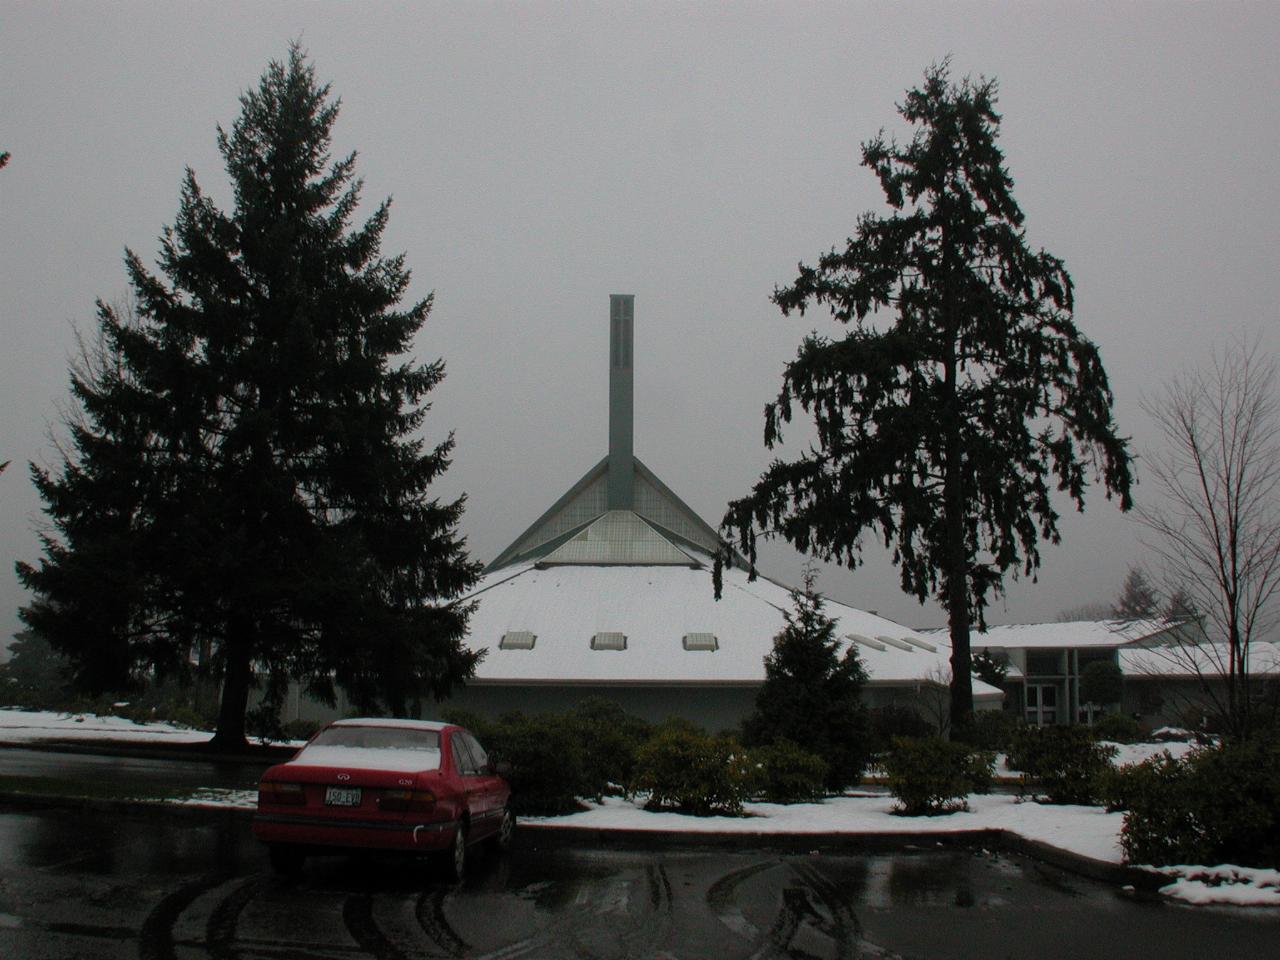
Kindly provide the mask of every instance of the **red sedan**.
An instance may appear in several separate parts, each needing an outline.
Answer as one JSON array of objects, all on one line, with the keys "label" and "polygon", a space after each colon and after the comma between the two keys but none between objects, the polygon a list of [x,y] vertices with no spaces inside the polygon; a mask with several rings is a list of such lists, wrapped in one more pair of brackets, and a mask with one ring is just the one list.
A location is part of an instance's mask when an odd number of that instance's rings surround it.
[{"label": "red sedan", "polygon": [[273,868],[284,873],[298,872],[308,854],[370,849],[415,852],[441,852],[454,879],[463,876],[469,845],[488,839],[500,847],[509,845],[515,821],[508,804],[510,790],[474,737],[466,729],[445,723],[392,719],[345,719],[331,723],[316,733],[291,761],[268,768],[261,779],[253,833],[269,847]]}]

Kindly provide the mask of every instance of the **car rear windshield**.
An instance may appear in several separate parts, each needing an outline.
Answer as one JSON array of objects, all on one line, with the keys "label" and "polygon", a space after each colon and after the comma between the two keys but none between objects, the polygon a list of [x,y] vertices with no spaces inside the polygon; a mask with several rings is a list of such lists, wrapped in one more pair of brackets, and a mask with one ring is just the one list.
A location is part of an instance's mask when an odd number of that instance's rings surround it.
[{"label": "car rear windshield", "polygon": [[310,745],[315,746],[428,751],[440,751],[440,740],[438,731],[390,727],[332,726],[321,731]]}]

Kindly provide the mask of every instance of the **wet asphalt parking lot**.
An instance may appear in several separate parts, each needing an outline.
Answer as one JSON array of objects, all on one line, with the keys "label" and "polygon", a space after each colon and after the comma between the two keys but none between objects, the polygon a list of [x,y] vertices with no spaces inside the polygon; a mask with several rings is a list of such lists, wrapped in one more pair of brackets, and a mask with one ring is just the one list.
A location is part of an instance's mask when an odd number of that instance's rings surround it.
[{"label": "wet asphalt parking lot", "polygon": [[570,845],[526,828],[509,855],[478,858],[464,884],[446,885],[422,862],[341,857],[313,859],[297,880],[275,877],[243,818],[161,817],[61,810],[0,811],[0,958],[113,958],[229,960],[371,957],[386,960],[405,958],[822,958],[833,957],[984,958],[1273,956],[1280,939],[1280,916],[1264,910],[1186,907],[1130,894],[1020,857],[954,848],[870,854],[788,853],[742,848],[603,849]]}]

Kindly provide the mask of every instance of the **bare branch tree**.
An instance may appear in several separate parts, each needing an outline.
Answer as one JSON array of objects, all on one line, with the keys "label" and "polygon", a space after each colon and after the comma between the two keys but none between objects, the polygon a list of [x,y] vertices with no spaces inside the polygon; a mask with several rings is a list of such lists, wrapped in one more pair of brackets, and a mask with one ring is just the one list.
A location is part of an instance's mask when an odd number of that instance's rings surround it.
[{"label": "bare branch tree", "polygon": [[1169,595],[1181,596],[1197,616],[1198,629],[1182,630],[1180,660],[1199,680],[1209,711],[1229,735],[1248,736],[1259,691],[1250,674],[1250,646],[1275,627],[1280,585],[1280,402],[1275,361],[1256,339],[1240,338],[1213,356],[1207,367],[1183,372],[1143,406],[1159,427],[1165,447],[1146,462],[1161,500],[1140,505],[1139,517],[1150,535],[1143,540],[1162,560]]}]

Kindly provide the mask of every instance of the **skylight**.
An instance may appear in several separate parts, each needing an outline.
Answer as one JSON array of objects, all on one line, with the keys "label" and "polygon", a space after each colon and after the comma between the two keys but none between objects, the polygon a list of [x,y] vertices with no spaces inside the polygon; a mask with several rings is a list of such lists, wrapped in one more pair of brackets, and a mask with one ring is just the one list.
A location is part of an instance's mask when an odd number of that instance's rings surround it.
[{"label": "skylight", "polygon": [[713,651],[718,650],[718,642],[716,636],[711,633],[687,633],[682,637],[683,648],[687,651]]},{"label": "skylight", "polygon": [[499,649],[506,650],[533,650],[536,640],[536,635],[528,631],[510,631],[503,635],[499,644]]},{"label": "skylight", "polygon": [[591,650],[614,650],[621,651],[627,648],[627,636],[620,632],[598,632],[591,638]]}]

